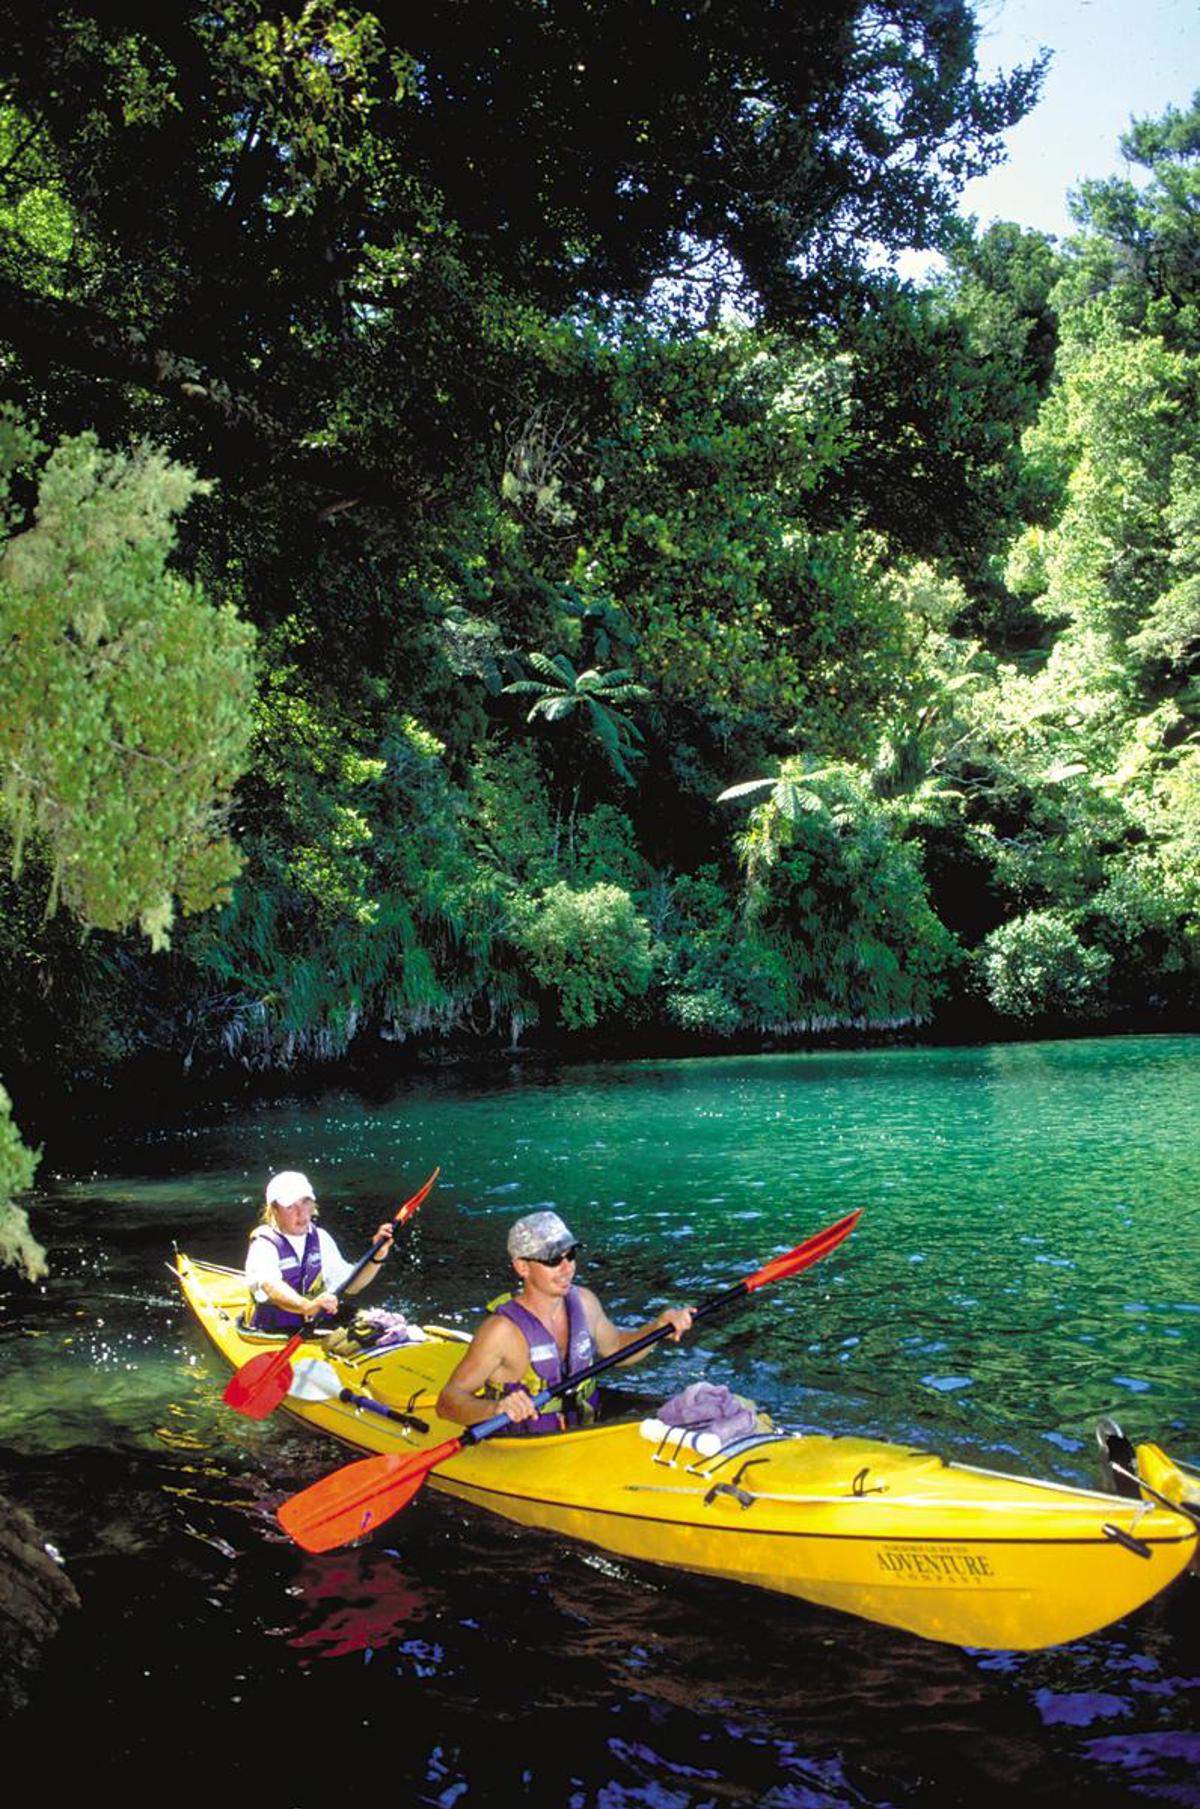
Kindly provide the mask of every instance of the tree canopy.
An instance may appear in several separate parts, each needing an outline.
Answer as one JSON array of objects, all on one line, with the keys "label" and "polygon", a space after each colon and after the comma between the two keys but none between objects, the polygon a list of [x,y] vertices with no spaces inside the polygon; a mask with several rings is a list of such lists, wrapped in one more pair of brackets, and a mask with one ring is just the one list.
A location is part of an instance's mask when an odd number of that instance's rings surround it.
[{"label": "tree canopy", "polygon": [[[0,983],[11,1026],[5,1073],[19,1107],[24,1077],[91,1074],[142,1061],[216,1073],[452,1044],[705,1048],[825,1034],[996,1034],[1186,1018],[1197,1005],[1200,680],[1195,108],[1133,128],[1144,184],[1083,184],[1071,241],[958,220],[954,197],[1035,97],[1040,68],[979,80],[974,12],[958,0],[829,0],[820,6],[576,0],[495,8],[438,0],[399,23],[365,8],[233,1],[219,7],[0,6],[0,479],[4,890]],[[30,1165],[0,1096],[0,1190],[27,1187]],[[946,274],[919,291],[893,274],[894,252],[940,246]]]},{"label": "tree canopy", "polygon": [[832,0],[801,9],[769,0],[695,7],[682,0],[569,0],[495,8],[438,0],[387,28],[366,9],[236,2],[222,6],[0,6],[6,93],[18,121],[4,178],[26,221],[0,266],[0,329],[29,373],[67,370],[131,386],[183,456],[242,485],[287,474],[326,506],[369,501],[406,518],[451,487],[502,373],[514,300],[557,313],[594,302],[713,302],[729,288],[774,318],[798,324],[852,307],[871,289],[870,251],[940,242],[958,184],[999,156],[999,135],[1032,101],[1036,70],[982,83],[974,70],[975,18],[960,0]]}]

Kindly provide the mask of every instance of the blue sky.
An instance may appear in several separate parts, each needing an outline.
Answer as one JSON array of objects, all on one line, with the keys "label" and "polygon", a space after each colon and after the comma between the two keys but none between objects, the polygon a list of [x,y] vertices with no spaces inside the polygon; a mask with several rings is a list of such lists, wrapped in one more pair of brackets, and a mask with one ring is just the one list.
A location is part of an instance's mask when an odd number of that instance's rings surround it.
[{"label": "blue sky", "polygon": [[1133,118],[1157,117],[1171,104],[1186,109],[1200,84],[1200,4],[1195,0],[977,0],[976,12],[981,26],[979,62],[983,74],[1027,62],[1043,46],[1055,52],[1035,111],[1010,132],[1008,163],[965,188],[960,205],[985,227],[994,219],[1011,220],[1061,236],[1073,230],[1066,209],[1066,193],[1082,179],[1126,172],[1117,142]]}]

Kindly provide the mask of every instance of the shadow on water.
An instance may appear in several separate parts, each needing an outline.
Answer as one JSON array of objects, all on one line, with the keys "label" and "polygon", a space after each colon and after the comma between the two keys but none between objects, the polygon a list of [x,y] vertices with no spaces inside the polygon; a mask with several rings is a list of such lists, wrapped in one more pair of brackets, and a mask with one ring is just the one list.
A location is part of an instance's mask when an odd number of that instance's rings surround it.
[{"label": "shadow on water", "polygon": [[[118,1791],[130,1805],[194,1782],[299,1808],[378,1788],[403,1805],[539,1804],[586,1809],[968,1805],[1003,1792],[1030,1806],[1200,1803],[1200,1578],[1191,1574],[1131,1621],[1049,1654],[978,1654],[931,1644],[764,1593],[624,1562],[498,1521],[427,1490],[361,1548],[308,1559],[279,1533],[273,1508],[337,1461],[331,1447],[282,1421],[242,1422],[220,1407],[224,1374],[184,1315],[163,1266],[173,1238],[198,1254],[237,1260],[259,1174],[282,1152],[318,1151],[347,1243],[378,1222],[379,1208],[444,1159],[443,1183],[416,1225],[394,1284],[405,1304],[467,1322],[503,1276],[493,1252],[510,1217],[546,1199],[568,1211],[608,1305],[632,1318],[677,1289],[707,1291],[851,1204],[872,1203],[861,1235],[836,1264],[707,1331],[687,1356],[688,1377],[726,1375],[787,1422],[953,1446],[960,1455],[1094,1483],[1089,1424],[1114,1406],[1194,1460],[1197,1299],[1180,1250],[1194,1249],[1200,1158],[1194,1112],[1195,1047],[1144,1048],[1148,1092],[1136,1097],[1135,1051],[1053,1051],[669,1065],[528,1087],[405,1089],[391,1105],[339,1095],[163,1132],[108,1169],[58,1182],[43,1203],[55,1267],[45,1285],[0,1281],[0,1489],[26,1504],[62,1553],[84,1605],[63,1624],[33,1703],[7,1726],[10,1750],[44,1754],[55,1782]],[[638,1386],[675,1386],[680,1356],[639,1370]]]}]

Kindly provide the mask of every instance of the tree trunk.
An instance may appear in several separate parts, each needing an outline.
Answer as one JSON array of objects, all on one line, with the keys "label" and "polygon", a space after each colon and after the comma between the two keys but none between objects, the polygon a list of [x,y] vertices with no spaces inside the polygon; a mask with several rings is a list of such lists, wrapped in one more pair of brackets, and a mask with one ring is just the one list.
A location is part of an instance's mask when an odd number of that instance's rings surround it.
[{"label": "tree trunk", "polygon": [[75,1588],[26,1511],[0,1495],[0,1715],[26,1707],[46,1647],[53,1638],[65,1613],[81,1605]]}]

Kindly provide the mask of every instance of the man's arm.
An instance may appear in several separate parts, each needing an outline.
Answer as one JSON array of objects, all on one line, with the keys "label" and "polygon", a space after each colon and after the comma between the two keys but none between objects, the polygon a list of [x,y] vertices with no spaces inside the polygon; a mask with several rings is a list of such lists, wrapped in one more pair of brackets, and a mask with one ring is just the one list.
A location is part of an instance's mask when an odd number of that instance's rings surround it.
[{"label": "man's arm", "polygon": [[[650,1331],[664,1325],[672,1327],[671,1341],[677,1342],[692,1326],[694,1314],[692,1308],[666,1308],[656,1318],[637,1328],[619,1328],[610,1321],[596,1295],[589,1289],[581,1288],[580,1292],[591,1333],[599,1355],[605,1357],[616,1355]],[[627,1360],[634,1363],[647,1353],[640,1352]]]},{"label": "man's arm", "polygon": [[463,1357],[443,1388],[436,1404],[439,1416],[465,1426],[479,1424],[501,1412],[515,1423],[535,1417],[537,1412],[529,1395],[523,1388],[496,1401],[480,1398],[478,1391],[490,1384],[497,1387],[520,1380],[525,1368],[526,1346],[521,1335],[508,1319],[494,1314],[487,1319],[474,1336]]}]

